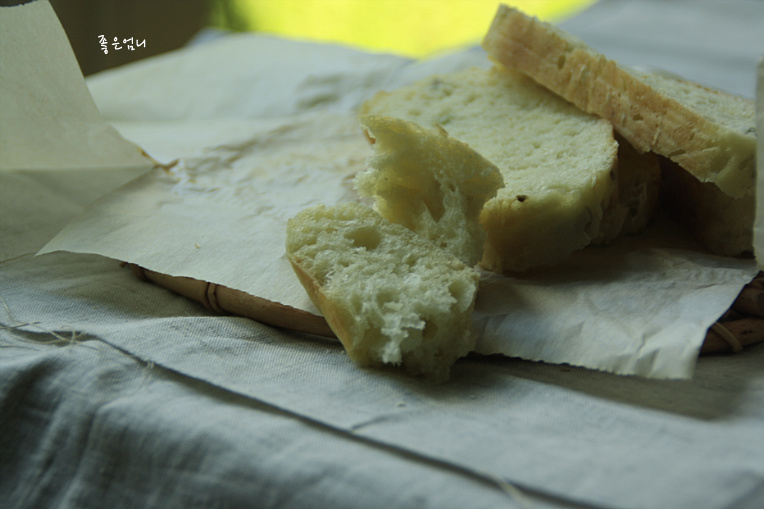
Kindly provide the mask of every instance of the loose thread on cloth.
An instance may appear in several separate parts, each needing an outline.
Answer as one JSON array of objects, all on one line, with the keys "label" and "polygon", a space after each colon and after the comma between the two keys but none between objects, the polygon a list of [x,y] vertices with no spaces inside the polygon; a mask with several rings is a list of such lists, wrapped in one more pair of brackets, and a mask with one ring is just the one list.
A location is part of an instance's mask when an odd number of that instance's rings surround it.
[{"label": "loose thread on cloth", "polygon": [[55,338],[50,342],[62,342],[66,344],[74,344],[78,342],[80,338],[87,335],[84,332],[72,330],[70,337],[66,337],[52,330],[46,328],[40,325],[40,322],[25,322],[17,319],[11,311],[6,301],[2,296],[0,300],[8,316],[13,325],[0,325],[0,328],[7,329],[13,329],[17,330],[26,327],[32,327]]},{"label": "loose thread on cloth", "polygon": [[[71,330],[68,337],[60,333],[44,327],[38,322],[25,322],[17,319],[14,315],[5,299],[0,296],[0,301],[10,321],[14,325],[0,325],[0,329],[7,329],[20,330],[24,327],[32,327],[47,335],[52,336],[52,340],[41,342],[50,345],[55,345],[62,344],[68,347],[73,346],[89,348],[95,348],[84,344],[83,341],[90,340],[94,340],[115,350],[118,354],[133,360],[143,363],[145,366],[142,380],[137,390],[141,389],[149,378],[155,366],[153,362],[149,361],[145,361],[123,350],[114,348],[111,344],[99,338],[91,336],[87,332]],[[7,347],[11,347],[11,345],[3,345],[3,348]],[[99,348],[94,349],[101,351]]]}]

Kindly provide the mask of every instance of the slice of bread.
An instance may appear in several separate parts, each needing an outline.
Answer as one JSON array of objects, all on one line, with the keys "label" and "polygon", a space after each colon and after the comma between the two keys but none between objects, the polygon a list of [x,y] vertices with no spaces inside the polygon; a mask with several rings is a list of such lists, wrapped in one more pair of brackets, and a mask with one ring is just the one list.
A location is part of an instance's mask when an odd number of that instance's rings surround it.
[{"label": "slice of bread", "polygon": [[471,317],[479,279],[475,270],[405,227],[387,220],[370,208],[353,201],[331,207],[322,205],[304,210],[288,221],[286,253],[301,283],[353,360],[360,365],[402,364],[413,373],[423,375],[435,383],[448,379],[452,363],[472,350],[475,341]]},{"label": "slice of bread", "polygon": [[619,145],[618,152],[617,197],[609,208],[605,210],[600,229],[600,235],[593,240],[593,244],[605,244],[621,236],[637,233],[645,227],[653,216],[659,202],[662,176],[660,158],[652,153],[639,154],[634,147],[620,137],[616,136]]},{"label": "slice of bread", "polygon": [[486,201],[494,197],[504,183],[499,169],[467,145],[450,137],[443,128],[427,129],[411,122],[395,118],[371,115],[361,117],[359,121],[373,145],[374,153],[367,161],[367,169],[356,176],[355,183],[360,195],[374,198],[376,210],[390,221],[404,225],[452,254],[470,266],[476,265],[482,257],[486,234],[479,221],[480,215]]},{"label": "slice of bread", "polygon": [[737,198],[726,194],[713,184],[701,182],[678,165],[670,160],[663,158],[661,164],[663,170],[661,196],[663,204],[694,237],[711,252],[726,256],[738,256],[744,254],[752,254],[753,244],[753,229],[756,207],[756,193]]},{"label": "slice of bread", "polygon": [[520,73],[498,68],[487,70],[472,68],[462,72],[433,76],[417,83],[388,92],[380,92],[360,107],[360,113],[393,116],[411,121],[425,127],[440,126],[452,137],[465,143],[500,169],[505,185],[485,206],[480,221],[488,234],[481,266],[497,272],[509,273],[559,262],[603,235],[601,230],[603,215],[617,199],[617,146],[611,125],[606,121],[582,111],[548,91]]},{"label": "slice of bread", "polygon": [[505,5],[501,5],[483,41],[483,46],[492,60],[505,66],[522,72],[580,108],[609,120],[620,134],[641,152],[653,151],[675,162],[700,181],[714,184],[725,194],[737,199],[752,194],[755,180],[755,137],[753,101],[660,74],[638,72],[620,65],[594,50],[574,36]]}]

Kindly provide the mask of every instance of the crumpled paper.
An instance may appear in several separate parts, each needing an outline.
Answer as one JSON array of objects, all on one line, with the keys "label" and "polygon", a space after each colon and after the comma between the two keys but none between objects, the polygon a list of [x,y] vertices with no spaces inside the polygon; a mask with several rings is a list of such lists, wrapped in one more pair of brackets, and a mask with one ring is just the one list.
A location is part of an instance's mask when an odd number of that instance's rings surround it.
[{"label": "crumpled paper", "polygon": [[229,131],[229,143],[203,150],[199,155],[182,159],[169,169],[158,168],[98,201],[82,218],[70,224],[45,247],[42,252],[61,250],[93,253],[129,262],[165,274],[190,277],[244,291],[253,295],[318,314],[294,274],[285,254],[286,222],[301,209],[320,203],[333,203],[354,198],[350,179],[361,168],[370,150],[352,115],[308,113],[249,121],[238,139]]},{"label": "crumpled paper", "polygon": [[[99,200],[79,219],[65,227],[39,254],[60,250],[103,255],[171,275],[188,276],[237,289],[273,301],[317,313],[291,271],[283,251],[286,220],[304,206],[355,199],[350,183],[370,150],[355,123],[354,106],[376,90],[398,86],[432,72],[446,72],[469,65],[489,65],[480,51],[469,51],[420,63],[370,54],[362,55],[367,64],[359,71],[357,51],[255,36],[239,36],[164,56],[161,65],[150,60],[93,79],[94,94],[105,110],[125,99],[116,92],[139,80],[144,94],[130,111],[129,118],[110,118],[123,133],[162,162],[179,159],[171,168],[158,168]],[[474,317],[479,336],[477,351],[657,378],[690,378],[707,328],[728,308],[740,289],[757,271],[755,261],[708,255],[670,221],[661,219],[643,234],[615,241],[611,246],[586,248],[558,267],[512,278],[484,272]],[[229,105],[221,117],[197,87],[210,86],[210,80],[197,79],[218,61],[245,62],[257,69],[258,79],[273,79],[273,89],[258,84],[261,94],[250,94],[244,85],[251,70],[220,67],[215,83],[233,83],[229,90],[209,90],[209,101],[223,101]],[[252,62],[247,55],[260,54],[264,45],[281,57]],[[163,107],[173,114],[157,120],[156,110]],[[236,101],[247,105],[246,113],[236,114]],[[191,112],[204,111],[211,121],[202,121]],[[176,89],[179,83],[195,92],[185,95]],[[321,100],[294,100],[297,93]],[[310,58],[310,67],[299,66],[301,57]],[[188,108],[188,96],[194,97],[198,108]],[[283,73],[278,62],[293,62]]]}]

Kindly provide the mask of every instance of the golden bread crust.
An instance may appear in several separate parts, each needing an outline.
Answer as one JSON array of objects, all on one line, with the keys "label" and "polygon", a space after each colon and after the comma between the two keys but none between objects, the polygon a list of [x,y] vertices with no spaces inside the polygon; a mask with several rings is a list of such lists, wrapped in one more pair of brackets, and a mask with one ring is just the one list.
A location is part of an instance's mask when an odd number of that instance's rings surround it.
[{"label": "golden bread crust", "polygon": [[[619,133],[641,152],[652,151],[672,160],[703,182],[714,182],[724,193],[738,197],[750,194],[755,177],[755,138],[753,131],[732,129],[712,119],[709,115],[681,100],[660,83],[661,78],[641,74],[623,67],[593,50],[576,38],[550,25],[502,4],[482,43],[490,58],[504,66],[522,71],[538,82],[585,111],[598,115],[610,121]],[[753,103],[743,98],[731,98],[726,94],[685,82],[688,93],[716,96],[733,102],[743,116],[750,117],[753,126]]]}]

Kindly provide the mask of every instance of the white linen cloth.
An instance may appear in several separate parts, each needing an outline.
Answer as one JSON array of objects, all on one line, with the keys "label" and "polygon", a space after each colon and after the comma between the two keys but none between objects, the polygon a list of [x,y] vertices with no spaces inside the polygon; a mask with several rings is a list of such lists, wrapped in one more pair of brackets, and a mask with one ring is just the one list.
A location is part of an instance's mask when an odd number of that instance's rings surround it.
[{"label": "white linen cloth", "polygon": [[[764,349],[760,344],[737,355],[700,358],[692,381],[651,380],[506,358],[471,357],[456,364],[451,382],[432,388],[395,370],[376,371],[355,369],[337,343],[281,331],[242,318],[213,316],[197,304],[137,279],[112,260],[90,255],[55,253],[37,257],[32,254],[91,201],[137,174],[136,170],[113,170],[107,174],[89,173],[81,190],[58,172],[0,173],[2,253],[0,269],[0,497],[8,507],[533,507],[686,508],[761,507],[764,501]],[[762,49],[764,4],[757,2],[623,2],[606,0],[563,26],[634,65],[654,54],[688,66],[700,81],[727,80],[745,95],[752,93],[758,47]],[[715,50],[686,51],[668,43],[702,35]],[[734,63],[734,79],[717,77],[715,60]],[[679,27],[669,19],[677,11],[692,21]]]},{"label": "white linen cloth", "polygon": [[763,498],[764,347],[751,348],[741,355],[701,358],[693,381],[657,381],[504,358],[470,358],[456,364],[450,383],[430,387],[396,370],[381,372],[355,369],[337,343],[280,331],[240,318],[211,316],[193,302],[136,279],[111,261],[88,255],[65,254],[36,258],[24,257],[2,266],[2,320],[0,440],[0,490],[13,507],[243,507],[523,507],[526,499],[541,507],[588,506],[618,508],[684,507],[747,507]]}]

